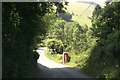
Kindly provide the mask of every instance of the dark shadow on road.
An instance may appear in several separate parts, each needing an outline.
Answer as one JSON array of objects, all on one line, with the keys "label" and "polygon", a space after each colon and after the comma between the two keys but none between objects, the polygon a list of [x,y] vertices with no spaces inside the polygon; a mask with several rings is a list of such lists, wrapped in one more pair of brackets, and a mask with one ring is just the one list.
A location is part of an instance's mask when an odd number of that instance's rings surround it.
[{"label": "dark shadow on road", "polygon": [[75,68],[68,67],[60,68],[49,68],[38,63],[39,71],[38,77],[36,78],[82,78],[86,80],[93,80],[93,79],[89,77],[84,75],[84,74],[80,72],[81,71]]}]

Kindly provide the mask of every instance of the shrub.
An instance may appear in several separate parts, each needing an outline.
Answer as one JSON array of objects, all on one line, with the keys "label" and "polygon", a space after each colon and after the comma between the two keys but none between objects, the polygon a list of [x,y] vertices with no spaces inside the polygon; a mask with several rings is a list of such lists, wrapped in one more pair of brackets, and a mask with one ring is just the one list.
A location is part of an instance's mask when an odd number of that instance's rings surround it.
[{"label": "shrub", "polygon": [[53,39],[47,39],[45,42],[46,47],[50,50],[52,50],[52,52],[50,51],[52,53],[57,53],[62,54],[63,52],[63,44],[61,40]]}]

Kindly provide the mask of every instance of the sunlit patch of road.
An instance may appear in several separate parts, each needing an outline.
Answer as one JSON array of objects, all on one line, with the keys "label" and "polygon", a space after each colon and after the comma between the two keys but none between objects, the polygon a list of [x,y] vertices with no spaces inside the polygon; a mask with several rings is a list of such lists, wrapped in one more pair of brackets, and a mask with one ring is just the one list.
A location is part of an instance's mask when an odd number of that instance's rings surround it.
[{"label": "sunlit patch of road", "polygon": [[40,75],[39,73],[38,78],[89,78],[91,80],[90,78],[79,71],[69,67],[69,66],[64,65],[59,63],[57,63],[47,58],[44,54],[44,53],[46,49],[47,48],[41,48],[36,51],[38,52],[40,56],[37,62],[38,62],[38,66],[40,70]]},{"label": "sunlit patch of road", "polygon": [[67,67],[67,66],[60,64],[48,59],[47,57],[46,59],[46,55],[45,57],[44,53],[46,49],[47,48],[41,48],[36,51],[40,54],[40,58],[38,59],[38,63],[42,64],[42,65],[47,67],[50,68],[62,68]]}]

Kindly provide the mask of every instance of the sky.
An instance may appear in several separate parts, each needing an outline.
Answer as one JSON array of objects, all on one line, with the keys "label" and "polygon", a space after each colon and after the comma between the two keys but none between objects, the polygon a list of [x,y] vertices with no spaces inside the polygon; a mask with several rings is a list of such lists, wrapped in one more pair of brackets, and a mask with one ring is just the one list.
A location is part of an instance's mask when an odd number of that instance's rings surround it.
[{"label": "sky", "polygon": [[83,1],[90,2],[94,2],[100,5],[105,4],[103,3],[107,0],[67,0],[68,2],[72,2]]}]

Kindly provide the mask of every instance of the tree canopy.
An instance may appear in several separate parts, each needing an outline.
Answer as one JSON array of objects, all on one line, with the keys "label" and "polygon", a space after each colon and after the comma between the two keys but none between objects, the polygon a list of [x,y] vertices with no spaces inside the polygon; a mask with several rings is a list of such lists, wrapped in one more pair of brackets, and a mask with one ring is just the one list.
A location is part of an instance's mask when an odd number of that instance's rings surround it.
[{"label": "tree canopy", "polygon": [[96,76],[106,78],[111,78],[115,77],[117,78],[119,77],[120,65],[119,59],[120,57],[119,51],[120,51],[119,45],[120,47],[120,24],[119,26],[120,20],[120,2],[110,2],[109,4],[108,2],[104,8],[99,7],[101,6],[96,6],[96,7],[93,13],[92,28],[91,27],[92,33],[92,34],[96,39],[96,44],[93,49],[92,48],[90,59],[89,57],[88,62],[87,66],[86,67],[87,69],[89,65],[89,69],[91,72],[90,68],[91,70],[90,65],[92,68],[94,65],[94,69],[92,71],[95,71],[95,74],[97,70],[97,73],[102,72]]},{"label": "tree canopy", "polygon": [[[6,2],[2,3],[2,24],[3,28],[2,29],[2,43],[3,61],[2,59],[3,65],[3,75],[2,73],[3,78],[14,78],[35,77],[36,74],[38,70],[37,69],[37,59],[38,54],[36,52],[32,52],[35,47],[35,37],[39,35],[45,35],[47,28],[45,21],[43,19],[44,15],[47,13],[54,11],[53,5],[57,6],[57,10],[55,11],[60,11],[64,8],[63,3],[45,2],[38,3],[34,2],[23,2],[17,3],[19,2],[14,2],[8,3],[10,2]],[[58,7],[61,6],[63,7]]]}]

